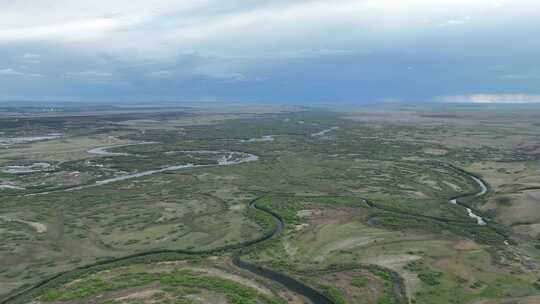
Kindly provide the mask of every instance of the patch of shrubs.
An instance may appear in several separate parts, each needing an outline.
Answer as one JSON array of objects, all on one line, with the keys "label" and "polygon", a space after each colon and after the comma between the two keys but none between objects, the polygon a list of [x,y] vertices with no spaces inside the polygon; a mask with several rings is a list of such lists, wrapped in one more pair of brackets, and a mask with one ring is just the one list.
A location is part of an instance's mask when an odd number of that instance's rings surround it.
[{"label": "patch of shrubs", "polygon": [[440,284],[440,278],[442,277],[442,273],[431,269],[421,261],[413,261],[408,263],[405,267],[406,270],[417,273],[419,279],[426,284],[431,286],[435,286]]}]

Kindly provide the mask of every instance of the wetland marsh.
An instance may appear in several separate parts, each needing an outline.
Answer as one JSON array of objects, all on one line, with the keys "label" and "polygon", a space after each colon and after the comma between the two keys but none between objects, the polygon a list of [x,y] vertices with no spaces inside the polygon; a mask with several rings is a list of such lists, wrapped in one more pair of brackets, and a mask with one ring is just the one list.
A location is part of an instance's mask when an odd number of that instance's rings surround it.
[{"label": "wetland marsh", "polygon": [[[38,118],[32,135],[47,126],[47,134],[62,133],[62,137],[14,143],[2,149],[0,164],[6,169],[0,173],[0,233],[3,243],[0,249],[0,293],[7,303],[287,303],[380,303],[497,303],[502,300],[533,304],[540,294],[540,244],[538,206],[530,203],[530,196],[518,196],[540,187],[539,154],[535,109],[515,110],[511,116],[505,110],[464,109],[457,105],[447,110],[456,115],[442,118],[436,117],[438,109],[409,107],[407,120],[388,118],[405,110],[398,107],[380,109],[390,114],[383,117],[364,111],[293,108],[260,110],[256,113],[227,113],[217,117],[214,111],[189,113],[185,108],[175,114],[159,112],[115,117],[104,114],[77,127],[78,117]],[[6,134],[15,138],[33,126],[31,117],[20,123],[3,117]],[[506,213],[528,207],[528,221],[518,221]],[[16,174],[10,168],[29,169]]]}]

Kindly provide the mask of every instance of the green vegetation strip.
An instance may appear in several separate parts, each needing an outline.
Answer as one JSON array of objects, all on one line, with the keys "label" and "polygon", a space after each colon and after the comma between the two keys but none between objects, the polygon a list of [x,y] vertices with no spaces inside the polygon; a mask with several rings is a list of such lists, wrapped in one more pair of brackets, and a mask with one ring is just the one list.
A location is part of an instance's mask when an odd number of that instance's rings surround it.
[{"label": "green vegetation strip", "polygon": [[177,287],[185,287],[199,289],[203,289],[224,295],[231,304],[246,304],[250,303],[273,304],[279,304],[284,303],[284,301],[261,294],[252,288],[244,286],[234,282],[220,278],[201,275],[188,270],[179,270],[169,273],[125,273],[111,279],[94,278],[84,280],[63,288],[53,288],[46,291],[40,298],[43,302],[61,301],[84,300],[108,292],[121,290],[127,288],[144,286],[154,283],[158,283],[162,286]]}]

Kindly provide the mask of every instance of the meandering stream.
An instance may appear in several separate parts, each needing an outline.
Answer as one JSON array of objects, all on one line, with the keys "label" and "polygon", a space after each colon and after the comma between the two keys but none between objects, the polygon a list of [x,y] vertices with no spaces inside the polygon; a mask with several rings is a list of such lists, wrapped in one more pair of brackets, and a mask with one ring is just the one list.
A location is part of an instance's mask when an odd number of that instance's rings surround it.
[{"label": "meandering stream", "polygon": [[[0,304],[6,304],[15,302],[23,296],[28,295],[34,292],[58,279],[73,272],[92,268],[99,265],[103,265],[134,258],[165,253],[178,253],[190,255],[215,254],[230,251],[234,252],[233,263],[240,268],[256,275],[281,284],[289,290],[303,296],[308,299],[314,304],[333,304],[333,301],[318,291],[294,278],[282,273],[244,261],[240,257],[254,245],[272,239],[281,233],[284,227],[284,223],[281,217],[272,211],[257,205],[257,198],[250,202],[249,207],[268,214],[274,218],[275,226],[272,231],[254,240],[244,241],[237,244],[205,251],[167,250],[149,251],[79,267],[71,271],[58,274],[33,286],[15,293],[0,301]],[[170,171],[180,170],[190,168],[223,166],[234,165],[259,160],[256,155],[243,152],[235,152],[196,150],[194,151],[174,151],[180,153],[219,154],[225,154],[216,164],[206,165],[199,165],[189,164],[168,166],[164,168],[123,175],[99,181],[93,184],[70,188],[62,191],[72,191],[95,186],[103,185],[119,181]],[[481,190],[471,196],[479,197],[487,193],[488,189],[483,181],[472,174],[462,171],[477,183]],[[90,150],[89,153],[108,156],[127,155],[124,153],[116,153],[108,151],[111,147],[103,147]],[[476,214],[469,208],[465,206],[469,217],[476,219],[479,225],[486,225],[484,219]],[[450,199],[451,203],[461,205],[458,200],[472,195],[463,195]],[[41,192],[45,194],[50,192]],[[236,158],[233,156],[241,156]]]},{"label": "meandering stream", "polygon": [[[252,154],[241,152],[217,151],[196,150],[192,151],[174,151],[181,153],[206,154],[227,154],[227,156],[223,156],[222,158],[218,159],[217,164],[210,164],[200,165],[188,163],[189,164],[173,165],[158,169],[144,171],[122,175],[102,180],[97,181],[93,184],[85,185],[68,189],[67,191],[79,190],[91,187],[104,185],[120,181],[157,174],[170,171],[176,171],[184,169],[195,168],[237,165],[243,163],[250,162],[258,160],[258,156]],[[99,151],[101,155],[130,155],[125,153],[119,153],[109,152],[104,148],[99,148],[88,151],[90,154],[90,151]],[[242,156],[239,159],[232,158],[236,155]]]},{"label": "meandering stream", "polygon": [[[95,264],[79,267],[71,271],[60,273],[29,288],[18,292],[0,301],[0,304],[8,304],[33,291],[43,287],[55,280],[74,271],[86,269],[97,266],[143,256],[155,255],[163,253],[172,252],[194,255],[218,253],[228,250],[236,250],[233,259],[233,263],[238,267],[259,276],[264,277],[270,280],[281,284],[289,290],[308,298],[314,304],[334,304],[331,300],[311,287],[293,278],[281,273],[246,262],[241,259],[241,256],[247,248],[270,239],[281,233],[284,226],[284,221],[278,215],[271,211],[256,205],[257,199],[250,202],[249,207],[267,213],[273,217],[276,224],[274,229],[269,233],[257,239],[249,241],[245,241],[238,244],[201,252],[181,250],[171,250],[151,251],[101,262]],[[190,164],[169,166],[164,168],[123,175],[116,177],[98,181],[93,184],[86,185],[65,189],[62,191],[74,191],[124,180],[151,175],[164,172],[192,168],[223,166],[236,165],[249,162],[257,161],[259,158],[255,155],[243,152],[216,151],[200,150],[192,150],[188,151],[173,151],[170,153],[217,154],[226,154],[218,160],[217,164],[201,165]],[[117,153],[108,151],[109,149],[121,147],[122,146],[111,146],[109,147],[102,147],[89,150],[88,153],[103,156],[124,156],[130,154],[124,153]],[[54,191],[45,191],[47,192],[34,193],[30,195],[48,194]],[[241,156],[235,159],[234,156]],[[145,142],[140,144],[149,144]]]},{"label": "meandering stream", "polygon": [[298,280],[279,272],[241,260],[241,256],[244,252],[244,250],[248,249],[249,245],[253,245],[272,238],[281,233],[284,227],[283,219],[278,215],[270,210],[257,206],[257,200],[253,200],[248,207],[270,214],[274,219],[276,225],[273,232],[255,242],[248,244],[238,252],[235,255],[233,259],[233,264],[238,267],[259,276],[281,284],[291,291],[301,295],[310,300],[314,304],[334,304],[334,302],[324,295],[313,288],[303,283]]},{"label": "meandering stream", "polygon": [[324,136],[328,133],[335,130],[339,129],[339,127],[332,127],[327,129],[326,129],[316,133],[311,134],[312,137],[320,137]]},{"label": "meandering stream", "polygon": [[[475,219],[476,220],[478,225],[484,226],[487,225],[486,221],[480,216],[474,213],[472,209],[459,203],[459,199],[470,196],[471,195],[463,195],[449,200],[450,203],[457,205],[461,205],[466,208],[467,215],[471,218]],[[467,175],[478,184],[481,190],[473,195],[474,197],[478,197],[482,196],[487,193],[488,189],[485,183],[479,178],[473,175],[469,174]]]},{"label": "meandering stream", "polygon": [[[179,153],[206,154],[224,154],[224,156],[217,160],[217,164],[191,164],[173,165],[158,169],[149,170],[121,175],[101,180],[95,181],[94,183],[77,186],[64,189],[39,192],[27,194],[24,196],[32,196],[43,195],[63,191],[67,192],[80,190],[126,180],[136,178],[147,176],[170,171],[176,171],[185,169],[222,166],[238,165],[239,164],[256,161],[258,160],[258,156],[248,153],[243,152],[227,151],[189,150],[191,151],[173,151]],[[131,144],[105,147],[95,148],[87,151],[87,153],[102,156],[127,156],[132,154],[111,152],[110,153],[109,149],[135,145],[148,144],[153,144],[156,142],[142,142],[144,143]],[[234,156],[241,156],[235,159]]]}]

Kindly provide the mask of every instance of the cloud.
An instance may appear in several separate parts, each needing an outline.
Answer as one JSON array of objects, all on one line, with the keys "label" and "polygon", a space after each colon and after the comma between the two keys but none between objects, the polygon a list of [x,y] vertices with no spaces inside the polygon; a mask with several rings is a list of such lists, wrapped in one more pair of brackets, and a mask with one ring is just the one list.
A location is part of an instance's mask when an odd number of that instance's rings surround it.
[{"label": "cloud", "polygon": [[78,77],[87,78],[85,77],[92,78],[102,78],[111,77],[112,73],[104,71],[92,70],[84,70],[86,71],[70,72],[66,73],[66,76],[71,77]]},{"label": "cloud", "polygon": [[474,95],[469,95],[447,96],[439,97],[438,100],[443,102],[460,103],[540,103],[540,95],[520,94],[472,94]]},{"label": "cloud", "polygon": [[441,27],[454,26],[464,25],[470,22],[471,22],[472,18],[471,16],[467,16],[457,19],[453,19],[447,20],[437,25]]},{"label": "cloud", "polygon": [[[161,17],[195,8],[208,2],[207,0],[188,0],[184,1],[166,0],[155,0],[151,1],[139,0],[91,0],[72,1],[68,0],[43,0],[39,1],[27,0],[20,0],[9,3],[0,3],[0,44],[7,44],[33,42],[79,42],[83,41],[96,42],[110,41],[116,36],[122,36],[119,32],[129,30],[156,20]],[[107,44],[101,44],[102,49]]]},{"label": "cloud", "polygon": [[148,77],[155,78],[168,78],[173,76],[174,75],[173,72],[166,70],[162,70],[158,71],[153,71],[146,74]]},{"label": "cloud", "polygon": [[107,85],[111,85],[115,83],[118,84],[124,83],[124,81],[115,76],[112,72],[98,70],[92,69],[87,70],[72,72],[68,72],[64,74],[66,81],[72,81],[80,83],[86,83],[89,85],[94,84]]},{"label": "cloud", "polygon": [[44,40],[75,40],[94,39],[111,31],[137,23],[138,20],[131,18],[99,18],[62,23],[25,27],[19,27],[12,29],[0,30],[0,41],[5,42],[14,42]]},{"label": "cloud", "polygon": [[199,75],[216,80],[217,80],[229,82],[239,82],[246,81],[248,80],[247,76],[241,73],[235,72],[226,73],[226,72],[219,73],[215,72],[210,72],[212,73],[203,73]]},{"label": "cloud", "polygon": [[[446,0],[440,1],[418,0],[336,0],[332,1],[314,0],[285,1],[281,0],[265,1],[246,1],[192,0],[177,1],[171,0],[160,0],[148,1],[138,0],[92,1],[44,0],[37,2],[29,0],[22,0],[8,5],[0,5],[0,43],[18,43],[26,41],[108,41],[98,45],[100,49],[117,48],[132,50],[135,42],[142,49],[155,47],[180,49],[200,47],[213,42],[221,42],[228,37],[246,36],[259,41],[270,41],[281,38],[287,40],[292,38],[310,42],[322,38],[310,35],[322,29],[334,30],[331,35],[325,35],[325,39],[346,39],[354,35],[375,39],[407,33],[422,33],[426,30],[423,20],[429,19],[440,25],[457,25],[466,23],[475,15],[484,15],[487,8],[498,9],[508,5],[500,1],[495,7],[492,0]],[[238,41],[227,48],[251,45],[248,39]],[[533,0],[514,0],[519,3],[526,3],[531,7]]]},{"label": "cloud", "polygon": [[522,73],[518,74],[506,74],[499,76],[499,79],[504,80],[515,81],[532,80],[536,80],[540,79],[540,73],[535,74],[531,73]]},{"label": "cloud", "polygon": [[194,78],[203,78],[211,80],[227,82],[236,82],[247,81],[248,77],[244,74],[239,72],[235,72],[232,67],[220,66],[215,66],[211,65],[204,65],[200,66],[192,67],[188,70],[180,70],[176,71],[168,70],[162,70],[152,71],[145,74],[147,77],[152,78],[172,79],[176,78],[178,80]]},{"label": "cloud", "polygon": [[36,60],[40,58],[42,56],[38,54],[29,53],[25,53],[22,57],[23,59],[28,60]]},{"label": "cloud", "polygon": [[[520,77],[539,68],[536,58],[540,50],[540,40],[534,38],[540,23],[536,17],[540,7],[540,1],[532,0],[300,0],[270,0],[266,1],[216,0],[18,0],[0,2],[0,67],[3,67],[0,96],[38,96],[85,95],[125,97],[162,95],[172,99],[178,95],[194,97],[203,96],[256,97],[349,99],[408,95],[431,100],[435,96],[452,94],[456,92],[535,92],[539,79]],[[32,81],[31,74],[36,71],[46,76]],[[93,86],[98,82],[109,83],[108,90]],[[505,65],[505,69],[494,70],[494,63]]]},{"label": "cloud", "polygon": [[24,75],[24,73],[20,72],[10,68],[6,68],[8,69],[0,69],[0,75],[20,76]]},{"label": "cloud", "polygon": [[22,62],[23,62],[26,64],[36,64],[40,63],[40,61],[41,55],[37,54],[29,53],[25,53],[22,57],[21,55]]},{"label": "cloud", "polygon": [[10,68],[6,68],[4,69],[0,69],[0,76],[20,76],[39,77],[43,77],[43,75],[35,73],[27,73],[23,72]]},{"label": "cloud", "polygon": [[344,56],[363,55],[367,55],[373,53],[368,50],[363,51],[357,50],[333,49],[327,49],[323,48],[321,49],[302,49],[290,51],[282,52],[277,52],[268,56],[271,58],[283,59],[292,58],[315,58],[329,56],[335,57],[336,56]]}]

